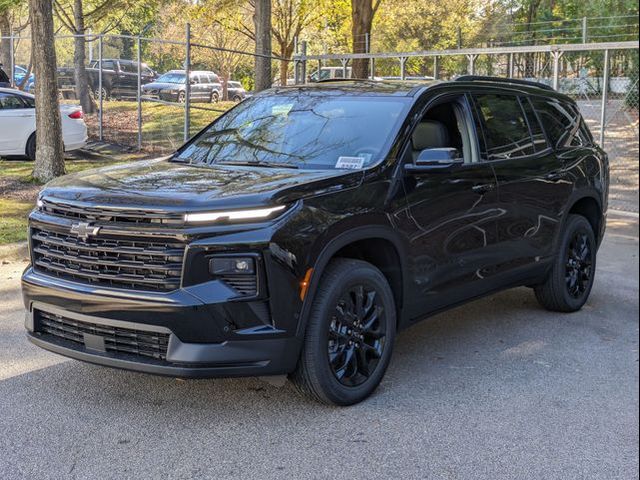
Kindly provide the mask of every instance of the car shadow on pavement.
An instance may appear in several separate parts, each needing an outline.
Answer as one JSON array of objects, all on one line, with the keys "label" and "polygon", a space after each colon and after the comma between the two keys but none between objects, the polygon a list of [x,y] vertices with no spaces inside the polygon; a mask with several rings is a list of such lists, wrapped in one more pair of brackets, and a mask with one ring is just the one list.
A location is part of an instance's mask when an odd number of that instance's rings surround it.
[{"label": "car shadow on pavement", "polygon": [[[376,394],[362,404],[362,408],[382,402],[400,403],[408,394],[439,395],[448,389],[461,389],[460,380],[468,381],[472,371],[474,380],[481,382],[483,375],[493,376],[502,365],[511,369],[514,359],[534,355],[549,342],[549,324],[558,322],[554,315],[543,311],[538,307],[531,290],[520,288],[482,299],[419,323],[400,333],[396,341],[392,361],[386,376]],[[4,390],[62,405],[87,405],[94,411],[144,408],[178,411],[188,408],[203,412],[249,409],[259,412],[264,408],[271,409],[275,403],[280,409],[323,408],[299,395],[288,381],[284,387],[277,387],[256,378],[243,378],[184,380],[113,369],[65,359],[60,363],[0,381],[0,393]]]}]

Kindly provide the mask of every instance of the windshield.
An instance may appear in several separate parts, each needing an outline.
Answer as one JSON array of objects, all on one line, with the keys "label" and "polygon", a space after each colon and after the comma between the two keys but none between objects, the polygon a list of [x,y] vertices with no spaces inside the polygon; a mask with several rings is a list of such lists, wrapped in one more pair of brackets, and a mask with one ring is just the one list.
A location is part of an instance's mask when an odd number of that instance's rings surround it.
[{"label": "windshield", "polygon": [[387,152],[389,143],[396,134],[409,103],[408,99],[395,97],[316,95],[301,92],[296,94],[255,97],[242,103],[221,117],[173,159],[202,164],[258,164],[268,166],[287,166],[295,168],[347,168],[358,169],[372,165],[383,159]]},{"label": "windshield", "polygon": [[158,78],[155,82],[162,83],[168,83],[181,84],[185,83],[185,78],[186,78],[185,74],[177,73],[166,73]]}]

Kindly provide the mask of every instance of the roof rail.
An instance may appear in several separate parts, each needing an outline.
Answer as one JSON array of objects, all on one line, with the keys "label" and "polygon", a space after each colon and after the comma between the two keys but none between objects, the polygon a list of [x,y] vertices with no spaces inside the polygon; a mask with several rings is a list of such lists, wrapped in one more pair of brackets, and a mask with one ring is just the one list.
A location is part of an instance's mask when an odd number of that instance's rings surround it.
[{"label": "roof rail", "polygon": [[487,76],[464,75],[455,79],[455,81],[480,81],[496,83],[505,83],[517,85],[522,85],[535,87],[540,88],[547,90],[554,91],[553,87],[539,82],[507,78]]},{"label": "roof rail", "polygon": [[362,82],[373,81],[375,80],[360,78],[328,78],[326,79],[321,79],[310,83],[320,83],[339,82]]}]

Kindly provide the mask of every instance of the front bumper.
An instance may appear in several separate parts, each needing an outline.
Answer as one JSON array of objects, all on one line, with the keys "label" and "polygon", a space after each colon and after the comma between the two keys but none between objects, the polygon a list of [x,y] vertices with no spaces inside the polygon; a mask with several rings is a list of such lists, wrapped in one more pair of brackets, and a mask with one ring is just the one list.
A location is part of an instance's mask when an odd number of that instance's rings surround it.
[{"label": "front bumper", "polygon": [[[298,339],[281,330],[267,327],[235,330],[227,327],[230,315],[248,315],[249,302],[224,302],[208,304],[185,289],[162,294],[143,292],[125,292],[83,285],[43,275],[28,268],[22,278],[23,298],[26,309],[26,325],[29,341],[45,349],[72,358],[96,364],[154,374],[188,378],[279,375],[291,372],[295,367],[300,347]],[[94,348],[86,341],[72,341],[46,333],[38,327],[39,312],[61,316],[70,321],[102,327],[141,330],[154,334],[169,335],[165,358],[159,359]]]}]

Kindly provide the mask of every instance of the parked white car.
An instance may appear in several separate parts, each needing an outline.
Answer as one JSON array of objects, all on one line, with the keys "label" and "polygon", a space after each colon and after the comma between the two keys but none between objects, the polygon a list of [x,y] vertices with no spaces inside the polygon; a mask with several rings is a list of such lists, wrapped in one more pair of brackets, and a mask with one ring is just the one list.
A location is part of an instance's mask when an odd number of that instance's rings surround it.
[{"label": "parked white car", "polygon": [[[0,88],[0,156],[25,156],[31,159],[35,159],[36,145],[35,141],[36,129],[34,95],[12,89]],[[61,105],[62,132],[65,151],[75,150],[84,147],[87,141],[87,130],[82,109],[79,105]]]}]

